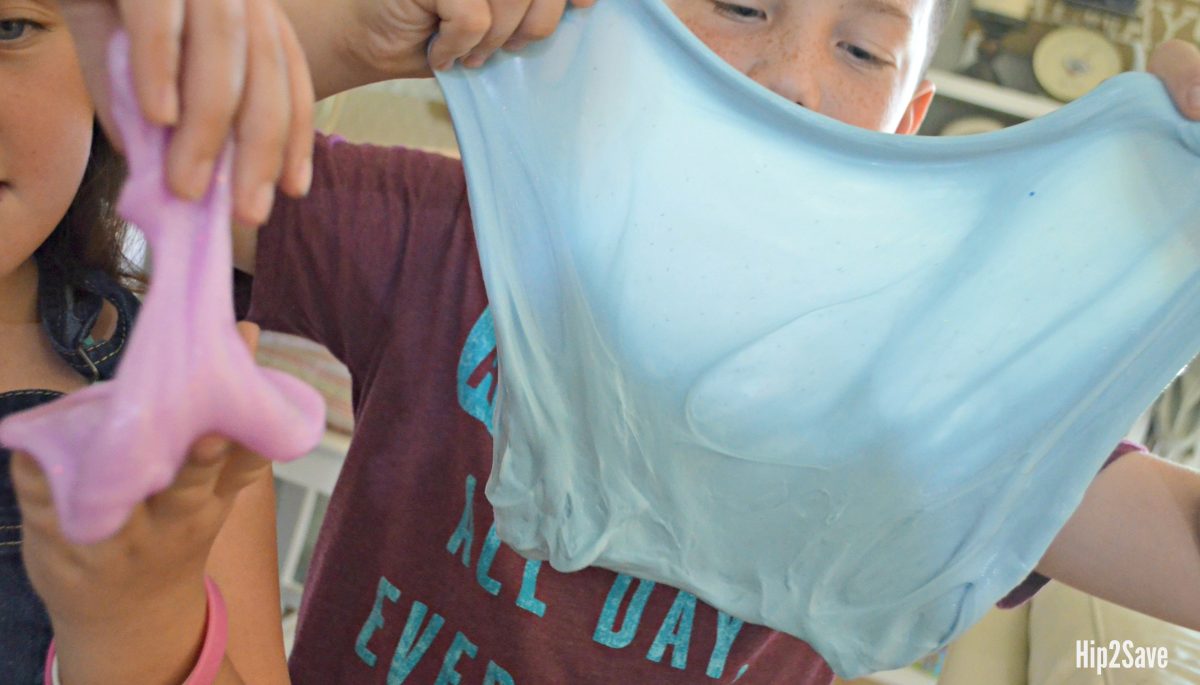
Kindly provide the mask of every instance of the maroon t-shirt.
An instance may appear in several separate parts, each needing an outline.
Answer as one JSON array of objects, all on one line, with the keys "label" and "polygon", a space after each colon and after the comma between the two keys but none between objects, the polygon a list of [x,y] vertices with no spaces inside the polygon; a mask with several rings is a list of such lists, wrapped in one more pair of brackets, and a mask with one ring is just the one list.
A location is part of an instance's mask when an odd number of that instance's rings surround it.
[{"label": "maroon t-shirt", "polygon": [[495,341],[472,231],[463,172],[459,161],[406,149],[360,146],[322,137],[317,140],[313,188],[307,201],[281,201],[259,238],[250,317],[270,329],[301,335],[325,345],[351,369],[356,432],[331,500],[310,567],[290,668],[294,683],[319,685],[373,683],[683,683],[722,682],[827,685],[833,678],[828,665],[805,642],[759,626],[744,624],[677,589],[595,568],[562,575],[541,562],[527,561],[498,541],[483,490],[491,468],[491,408],[497,383]]}]

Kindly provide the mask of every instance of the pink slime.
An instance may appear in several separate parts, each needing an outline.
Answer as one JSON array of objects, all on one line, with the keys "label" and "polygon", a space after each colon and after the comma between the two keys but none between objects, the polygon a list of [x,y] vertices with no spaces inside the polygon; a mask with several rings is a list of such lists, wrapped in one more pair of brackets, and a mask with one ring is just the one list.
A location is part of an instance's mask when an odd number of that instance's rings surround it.
[{"label": "pink slime", "polygon": [[109,62],[113,81],[112,108],[127,151],[130,175],[119,199],[118,212],[143,230],[153,254],[153,279],[116,377],[0,422],[0,445],[30,453],[47,475],[65,536],[76,543],[96,542],[117,533],[137,503],[170,485],[196,439],[210,433],[224,435],[271,460],[286,461],[307,453],[318,443],[324,429],[324,401],[316,391],[284,373],[258,367],[236,331],[231,284],[231,237],[230,144],[223,151],[207,194],[197,202],[181,200],[168,191],[163,174],[169,132],[142,119],[133,90],[126,35],[117,34],[110,45]]}]

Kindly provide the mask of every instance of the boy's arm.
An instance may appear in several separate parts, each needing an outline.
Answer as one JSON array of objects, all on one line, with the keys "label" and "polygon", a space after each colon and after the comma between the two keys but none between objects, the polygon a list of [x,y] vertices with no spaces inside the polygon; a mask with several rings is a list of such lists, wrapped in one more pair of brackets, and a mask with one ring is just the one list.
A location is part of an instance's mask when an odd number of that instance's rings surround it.
[{"label": "boy's arm", "polygon": [[[1200,630],[1200,473],[1145,454],[1130,454],[1102,469],[1090,486],[1081,505],[1059,533],[1037,567],[1038,572],[1093,595],[1158,618]],[[1172,40],[1156,48],[1148,63],[1148,71],[1162,79],[1182,115],[1200,121],[1200,48],[1180,40]]]},{"label": "boy's arm", "polygon": [[1051,544],[1036,571],[1082,591],[1154,617],[1200,631],[1200,473],[1143,453],[1127,454],[1100,472],[1088,489],[1081,504]]},{"label": "boy's arm", "polygon": [[[317,100],[352,88],[387,79],[430,76],[430,64],[440,65],[459,56],[484,60],[499,48],[516,49],[551,35],[561,19],[568,0],[500,2],[493,0],[356,0],[341,2],[322,0],[279,0],[306,56]],[[257,227],[235,219],[233,227],[234,267],[253,276],[256,256]],[[575,7],[588,7],[596,0],[571,0]],[[433,46],[426,52],[435,31],[439,34]]]}]

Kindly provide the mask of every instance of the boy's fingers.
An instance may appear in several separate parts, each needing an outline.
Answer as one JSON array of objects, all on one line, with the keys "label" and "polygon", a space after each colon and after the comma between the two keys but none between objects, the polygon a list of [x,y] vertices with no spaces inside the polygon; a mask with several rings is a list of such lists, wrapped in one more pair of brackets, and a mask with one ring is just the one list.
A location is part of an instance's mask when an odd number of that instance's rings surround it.
[{"label": "boy's fingers", "polygon": [[257,225],[265,222],[274,202],[275,187],[283,168],[287,134],[291,119],[291,110],[284,50],[278,32],[277,17],[271,5],[263,0],[250,0],[247,4],[247,49],[248,71],[242,104],[237,114],[236,153],[234,164],[234,209],[236,219],[248,224]]},{"label": "boy's fingers", "polygon": [[291,118],[286,151],[284,171],[281,186],[284,192],[295,197],[306,195],[310,189],[312,178],[312,162],[314,142],[314,89],[307,61],[291,23],[276,4],[277,21],[281,31],[282,44],[287,65],[291,104]]},{"label": "boy's fingers", "polygon": [[509,40],[522,22],[528,10],[532,0],[492,0],[491,11],[493,19],[491,27],[482,39],[462,61],[464,66],[473,68],[481,66],[492,54]]},{"label": "boy's fingers", "polygon": [[179,48],[185,14],[184,0],[118,0],[118,6],[130,39],[131,61],[136,92],[142,111],[149,121],[162,125],[175,125],[179,114],[178,92]]},{"label": "boy's fingers", "polygon": [[442,19],[437,32],[430,45],[429,54],[429,62],[434,69],[441,70],[449,68],[455,60],[467,54],[476,47],[487,33],[492,23],[491,10],[486,0],[454,0],[439,4],[438,13]]},{"label": "boy's fingers", "polygon": [[1176,105],[1184,115],[1191,119],[1200,120],[1200,50],[1193,44],[1177,39],[1162,44],[1152,55],[1147,65],[1147,70],[1161,78],[1165,83]]},{"label": "boy's fingers", "polygon": [[551,35],[561,21],[565,10],[565,0],[532,0],[529,10],[510,41],[509,49],[519,49],[531,42],[543,40]]},{"label": "boy's fingers", "polygon": [[216,160],[223,147],[244,88],[246,57],[246,36],[243,0],[193,0],[187,5],[185,50],[182,59],[182,107],[180,121],[168,151],[168,176],[172,190],[184,198],[198,199],[208,190]]}]

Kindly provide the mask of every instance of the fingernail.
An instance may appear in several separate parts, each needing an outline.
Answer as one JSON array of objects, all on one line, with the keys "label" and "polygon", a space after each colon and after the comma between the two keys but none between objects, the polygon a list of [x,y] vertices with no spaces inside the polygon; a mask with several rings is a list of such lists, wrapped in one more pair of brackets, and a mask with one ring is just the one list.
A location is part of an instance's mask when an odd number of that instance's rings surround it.
[{"label": "fingernail", "polygon": [[1200,110],[1200,85],[1192,87],[1189,91],[1188,98],[1189,107],[1194,111]]},{"label": "fingernail", "polygon": [[255,219],[260,222],[264,222],[270,214],[274,200],[274,187],[268,183],[263,183],[255,192],[251,204],[251,210]]},{"label": "fingernail", "polygon": [[472,54],[463,59],[462,62],[463,66],[469,68],[477,68],[483,65],[486,60],[486,56],[482,55]]},{"label": "fingernail", "polygon": [[207,192],[208,188],[211,183],[215,161],[213,160],[207,160],[194,165],[188,175],[189,181],[187,185],[188,195],[190,199],[199,199]]},{"label": "fingernail", "polygon": [[518,51],[526,47],[529,43],[529,41],[520,39],[514,39],[504,44],[503,49],[507,51]]}]

